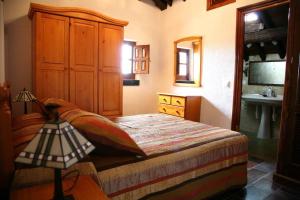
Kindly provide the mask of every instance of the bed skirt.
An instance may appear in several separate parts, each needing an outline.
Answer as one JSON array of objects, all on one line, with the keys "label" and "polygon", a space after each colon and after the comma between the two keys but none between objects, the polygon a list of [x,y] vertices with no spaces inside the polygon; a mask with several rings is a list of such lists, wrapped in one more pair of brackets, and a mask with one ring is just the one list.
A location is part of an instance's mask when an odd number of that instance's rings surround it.
[{"label": "bed skirt", "polygon": [[247,164],[246,163],[237,165],[230,167],[198,178],[193,180],[191,180],[179,185],[163,191],[149,195],[141,199],[144,200],[162,200],[160,199],[169,200],[187,200],[185,199],[194,200],[205,199],[214,195],[219,194],[230,189],[243,188],[247,183]]}]

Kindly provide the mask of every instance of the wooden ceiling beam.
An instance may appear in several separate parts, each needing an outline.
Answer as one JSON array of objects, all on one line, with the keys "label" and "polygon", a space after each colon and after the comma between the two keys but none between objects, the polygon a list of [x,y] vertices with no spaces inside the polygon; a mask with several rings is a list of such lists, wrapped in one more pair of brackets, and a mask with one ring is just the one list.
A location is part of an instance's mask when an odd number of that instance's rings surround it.
[{"label": "wooden ceiling beam", "polygon": [[[170,6],[172,6],[173,2],[173,0],[152,0],[155,4],[160,10],[164,10],[167,9],[168,4]],[[183,0],[184,2],[187,0]]]},{"label": "wooden ceiling beam", "polygon": [[161,10],[165,10],[167,7],[167,2],[166,2],[163,0],[153,0],[156,6]]},{"label": "wooden ceiling beam", "polygon": [[281,41],[277,41],[277,44],[275,45],[280,58],[283,59],[285,58],[286,52],[286,48],[284,44],[285,43]]},{"label": "wooden ceiling beam", "polygon": [[278,27],[280,28],[275,28],[265,29],[257,32],[245,33],[245,44],[251,43],[262,42],[276,41],[281,40],[287,37],[287,28],[285,27]]},{"label": "wooden ceiling beam", "polygon": [[170,6],[172,6],[173,0],[163,0]]},{"label": "wooden ceiling beam", "polygon": [[264,50],[264,47],[259,44],[261,43],[255,43],[254,45],[257,49],[260,57],[262,61],[265,61],[266,59],[266,54]]}]

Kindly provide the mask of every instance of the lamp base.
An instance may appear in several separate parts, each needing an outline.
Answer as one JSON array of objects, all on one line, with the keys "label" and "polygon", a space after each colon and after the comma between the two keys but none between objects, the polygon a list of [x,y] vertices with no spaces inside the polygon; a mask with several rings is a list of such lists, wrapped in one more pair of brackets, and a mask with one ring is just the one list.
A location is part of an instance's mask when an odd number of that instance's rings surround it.
[{"label": "lamp base", "polygon": [[55,187],[53,200],[75,200],[75,198],[71,195],[64,196],[62,181],[61,174],[61,170],[59,169],[55,169]]}]

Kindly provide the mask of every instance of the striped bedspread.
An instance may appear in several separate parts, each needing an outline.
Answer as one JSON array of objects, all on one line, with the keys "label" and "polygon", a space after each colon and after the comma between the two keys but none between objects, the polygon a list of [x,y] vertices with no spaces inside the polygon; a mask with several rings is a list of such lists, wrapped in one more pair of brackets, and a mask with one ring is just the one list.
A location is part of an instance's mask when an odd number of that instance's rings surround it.
[{"label": "striped bedspread", "polygon": [[215,141],[242,135],[240,133],[196,122],[185,120],[181,118],[164,114],[144,114],[142,115],[137,115],[117,118],[115,121],[122,129],[126,131],[143,150],[147,156],[151,156],[160,154],[173,152]]},{"label": "striped bedspread", "polygon": [[[246,167],[248,142],[247,137],[236,132],[199,123],[185,120],[173,116],[162,114],[147,114],[116,118],[116,123],[129,134],[144,151],[148,155],[148,159],[129,164],[124,165],[98,172],[98,176],[101,181],[103,189],[107,195],[113,199],[138,199],[150,194],[158,192],[178,185],[194,179],[206,176],[217,172],[220,177],[220,182],[215,186],[216,191],[222,191],[233,186],[239,186],[247,183],[247,172]],[[228,173],[227,169],[234,169],[232,172]],[[226,184],[220,184],[226,180]]]}]

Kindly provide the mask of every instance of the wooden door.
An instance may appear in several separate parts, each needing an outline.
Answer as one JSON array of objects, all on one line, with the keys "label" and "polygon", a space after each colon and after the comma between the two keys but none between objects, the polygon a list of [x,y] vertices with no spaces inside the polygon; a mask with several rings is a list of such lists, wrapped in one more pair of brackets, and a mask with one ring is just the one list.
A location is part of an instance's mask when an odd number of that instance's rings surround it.
[{"label": "wooden door", "polygon": [[58,98],[62,98],[69,101],[69,95],[68,91],[69,83],[68,69],[69,63],[69,18],[60,16],[42,13],[37,12],[34,18],[34,32],[35,36],[34,45],[34,55],[33,59],[34,65],[34,80],[33,86],[35,95],[40,99],[41,98],[51,97]]},{"label": "wooden door", "polygon": [[122,97],[123,99],[122,90],[122,86],[121,63],[121,49],[123,41],[123,27],[115,26],[114,25],[100,24],[99,29],[99,62],[101,63],[99,69],[99,113],[106,116],[122,115]]},{"label": "wooden door", "polygon": [[92,112],[97,112],[98,108],[97,98],[98,62],[98,23],[84,20],[74,19],[71,18],[70,35],[70,101],[78,106],[83,109]]},{"label": "wooden door", "polygon": [[[284,99],[282,111],[281,128],[279,151],[277,171],[277,175],[276,178],[282,178],[286,180],[295,180],[300,181],[300,66],[299,62],[300,52],[300,20],[300,0],[292,0],[290,4],[290,13],[289,32],[288,37],[287,60],[286,82],[285,86],[284,95]],[[288,177],[286,179],[283,177]]]}]

